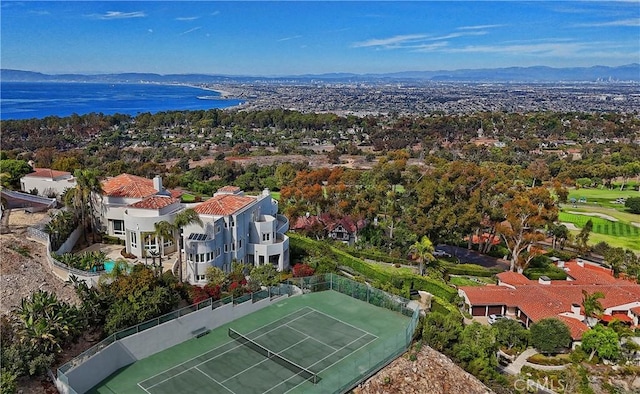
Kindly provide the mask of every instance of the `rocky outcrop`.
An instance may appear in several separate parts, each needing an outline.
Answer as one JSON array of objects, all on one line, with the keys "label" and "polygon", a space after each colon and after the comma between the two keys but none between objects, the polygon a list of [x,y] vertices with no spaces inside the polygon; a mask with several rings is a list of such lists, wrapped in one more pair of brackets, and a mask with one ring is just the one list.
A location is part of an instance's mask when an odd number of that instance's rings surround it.
[{"label": "rocky outcrop", "polygon": [[482,394],[493,392],[476,378],[459,367],[447,357],[427,346],[423,346],[418,352],[412,351],[406,353],[381,370],[375,375],[352,391],[356,394],[390,394],[394,393],[437,394]]}]

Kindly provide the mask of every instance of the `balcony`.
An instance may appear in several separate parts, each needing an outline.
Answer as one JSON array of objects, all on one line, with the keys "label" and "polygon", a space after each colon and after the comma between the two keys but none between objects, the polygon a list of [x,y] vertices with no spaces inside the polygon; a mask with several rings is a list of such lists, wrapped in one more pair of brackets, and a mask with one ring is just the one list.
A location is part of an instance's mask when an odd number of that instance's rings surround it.
[{"label": "balcony", "polygon": [[278,234],[282,234],[286,233],[289,229],[289,221],[287,217],[283,215],[279,214],[276,215],[277,220],[276,231]]}]

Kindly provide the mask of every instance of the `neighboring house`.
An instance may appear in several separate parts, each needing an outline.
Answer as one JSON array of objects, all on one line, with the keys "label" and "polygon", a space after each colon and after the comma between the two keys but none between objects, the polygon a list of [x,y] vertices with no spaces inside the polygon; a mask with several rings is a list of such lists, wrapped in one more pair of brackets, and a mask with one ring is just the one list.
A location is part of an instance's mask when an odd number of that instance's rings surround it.
[{"label": "neighboring house", "polygon": [[162,252],[163,256],[176,250],[172,239],[166,240],[157,239],[151,235],[155,230],[155,224],[162,221],[173,222],[177,213],[184,209],[179,198],[182,193],[164,189],[161,178],[157,176],[152,180],[128,174],[122,174],[102,182],[103,195],[97,200],[98,210],[103,233],[124,240],[127,253],[132,254],[139,258],[146,257],[144,251]]},{"label": "neighboring house", "polygon": [[[218,190],[213,197],[199,204],[190,204],[203,222],[203,226],[192,224],[184,227],[182,232],[187,279],[191,283],[206,283],[205,273],[208,266],[216,266],[228,272],[233,260],[253,266],[271,264],[281,271],[289,268],[289,239],[285,234],[289,226],[287,218],[277,214],[278,205],[267,189],[257,196],[247,196],[237,187],[227,186]],[[173,223],[177,214],[187,207],[179,201],[180,192],[163,189],[161,178],[157,176],[152,180],[127,174],[122,174],[102,182],[103,193],[99,203],[99,212],[104,233],[124,240],[126,251],[140,258],[145,256],[145,251],[154,251],[165,255],[178,250],[172,239],[157,239],[152,235],[155,230],[155,224],[161,221]]]},{"label": "neighboring house", "polygon": [[27,174],[20,179],[21,191],[29,193],[34,189],[38,191],[37,195],[50,197],[57,196],[61,196],[65,190],[76,187],[76,180],[70,172],[53,170],[46,168],[34,168],[34,172]]},{"label": "neighboring house", "polygon": [[598,300],[605,309],[600,321],[607,322],[615,318],[633,326],[637,326],[640,309],[640,285],[627,280],[615,278],[608,269],[580,261],[572,261],[558,264],[569,274],[567,280],[550,280],[544,277],[536,281],[527,279],[524,275],[513,272],[505,272],[498,274],[498,286],[473,287],[461,286],[458,290],[460,296],[464,298],[469,313],[474,316],[487,316],[491,314],[502,314],[519,320],[528,327],[532,324],[545,318],[556,317],[563,321],[569,327],[573,341],[579,341],[588,327],[585,323],[586,316],[582,307],[583,290],[590,294],[601,291],[605,297]]},{"label": "neighboring house", "polygon": [[341,218],[334,218],[328,214],[323,214],[319,216],[307,215],[297,218],[291,230],[319,237],[325,237],[346,243],[350,245],[354,244],[357,240],[357,236],[359,231],[364,228],[366,223],[362,220],[356,220],[349,216],[345,216]]},{"label": "neighboring house", "polygon": [[47,210],[56,207],[57,203],[56,199],[32,195],[28,193],[19,192],[0,187],[0,193],[2,201],[2,210],[15,209],[23,209],[28,212],[38,212]]},{"label": "neighboring house", "polygon": [[204,225],[193,224],[185,227],[184,232],[187,267],[187,276],[192,283],[204,283],[206,268],[216,266],[227,272],[231,269],[231,264],[234,260],[252,266],[271,264],[279,271],[289,269],[289,239],[285,234],[289,227],[288,218],[278,214],[278,202],[272,199],[267,188],[259,196],[246,196],[238,187],[228,186],[218,190],[212,198],[195,206],[194,209],[199,215]]}]

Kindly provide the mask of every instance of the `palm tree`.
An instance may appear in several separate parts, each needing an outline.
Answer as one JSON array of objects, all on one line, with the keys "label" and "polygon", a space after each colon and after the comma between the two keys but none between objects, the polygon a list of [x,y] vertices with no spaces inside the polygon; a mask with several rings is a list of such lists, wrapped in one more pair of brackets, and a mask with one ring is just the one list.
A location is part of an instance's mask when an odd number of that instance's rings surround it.
[{"label": "palm tree", "polygon": [[183,239],[182,234],[182,229],[186,226],[192,224],[198,224],[202,227],[203,223],[198,214],[193,208],[189,208],[184,210],[177,214],[174,220],[173,226],[174,230],[174,234],[177,233],[178,237],[177,243],[178,247],[178,258],[179,280],[181,282],[183,281],[182,260]]},{"label": "palm tree", "polygon": [[96,207],[95,200],[96,196],[101,196],[103,192],[101,184],[95,171],[91,170],[77,170],[73,173],[76,180],[76,185],[67,196],[74,207],[80,211],[81,220],[83,228],[84,239],[87,241],[86,233],[87,209],[89,207],[89,215],[92,232],[93,241],[95,242],[95,233]]},{"label": "palm tree", "polygon": [[589,294],[586,290],[582,290],[583,298],[582,304],[585,312],[586,320],[588,327],[594,327],[598,320],[598,317],[604,312],[604,308],[598,299],[600,299],[605,297],[602,292],[596,292]]},{"label": "palm tree", "polygon": [[419,272],[420,275],[423,275],[423,266],[425,261],[431,261],[435,260],[433,255],[434,249],[433,245],[431,241],[427,236],[423,236],[420,240],[412,245],[411,249],[416,254],[418,258],[420,263]]},{"label": "palm tree", "polygon": [[[153,225],[155,230],[151,235],[155,236],[159,243],[159,253],[156,254],[159,258],[159,274],[162,274],[162,256],[164,253],[164,247],[163,249],[164,240],[173,238],[175,229],[174,225],[166,221],[161,221]],[[152,252],[154,267],[155,269],[155,259],[156,255]]]}]

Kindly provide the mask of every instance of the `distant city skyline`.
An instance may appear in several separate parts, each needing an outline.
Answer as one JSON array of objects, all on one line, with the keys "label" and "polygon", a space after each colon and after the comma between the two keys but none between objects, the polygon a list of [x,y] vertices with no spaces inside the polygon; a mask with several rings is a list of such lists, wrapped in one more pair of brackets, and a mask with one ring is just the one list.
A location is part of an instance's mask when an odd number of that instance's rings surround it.
[{"label": "distant city skyline", "polygon": [[106,73],[143,72],[163,74],[184,73],[271,76],[332,73],[378,73],[510,67],[514,66],[587,67],[596,65],[615,66],[640,62],[640,1],[533,1],[529,2],[513,1],[414,1],[410,2],[350,1],[215,2],[209,1],[178,2],[174,1],[48,1],[40,2],[7,0],[1,3],[1,67],[48,73]]}]

